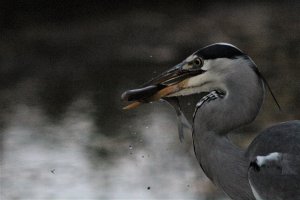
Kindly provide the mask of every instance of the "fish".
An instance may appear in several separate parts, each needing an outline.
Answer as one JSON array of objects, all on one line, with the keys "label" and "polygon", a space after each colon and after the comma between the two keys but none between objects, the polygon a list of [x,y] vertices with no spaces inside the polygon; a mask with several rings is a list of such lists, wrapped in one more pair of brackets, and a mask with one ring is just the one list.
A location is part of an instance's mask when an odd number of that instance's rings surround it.
[{"label": "fish", "polygon": [[190,124],[182,111],[179,101],[180,100],[176,97],[167,97],[168,94],[177,90],[179,91],[180,89],[180,85],[181,84],[168,86],[160,84],[156,84],[152,85],[147,85],[147,86],[136,89],[128,90],[124,92],[121,96],[121,99],[125,101],[131,102],[130,104],[122,108],[125,110],[133,109],[139,106],[144,103],[150,103],[150,102],[159,100],[166,103],[172,107],[175,110],[177,118],[178,133],[180,142],[183,142],[184,138],[184,129],[191,130],[192,128],[191,124]]}]

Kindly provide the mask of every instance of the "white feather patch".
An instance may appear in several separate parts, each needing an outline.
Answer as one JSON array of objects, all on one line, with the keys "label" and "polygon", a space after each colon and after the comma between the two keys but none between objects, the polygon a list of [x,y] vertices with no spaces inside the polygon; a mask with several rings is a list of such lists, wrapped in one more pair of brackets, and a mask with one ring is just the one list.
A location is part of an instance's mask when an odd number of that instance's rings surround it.
[{"label": "white feather patch", "polygon": [[273,161],[278,161],[280,158],[281,157],[281,153],[276,152],[272,152],[274,153],[271,153],[266,156],[257,156],[256,158],[256,162],[259,167],[260,167],[264,165],[268,162]]}]

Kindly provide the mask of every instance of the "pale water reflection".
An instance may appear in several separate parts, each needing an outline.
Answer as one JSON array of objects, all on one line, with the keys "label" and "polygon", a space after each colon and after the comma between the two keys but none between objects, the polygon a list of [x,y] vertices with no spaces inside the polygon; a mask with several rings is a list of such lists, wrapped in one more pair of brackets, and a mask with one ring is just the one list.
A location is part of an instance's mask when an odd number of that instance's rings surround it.
[{"label": "pale water reflection", "polygon": [[[10,121],[3,134],[4,149],[1,174],[3,199],[176,199],[199,199],[202,195],[204,199],[206,190],[210,187],[207,179],[202,174],[193,154],[190,135],[188,134],[184,143],[180,143],[178,139],[176,121],[173,111],[160,104],[154,106],[159,108],[129,125],[134,131],[135,138],[127,140],[124,144],[116,142],[101,135],[93,136],[97,130],[88,112],[84,113],[80,112],[84,106],[88,111],[93,106],[85,99],[81,99],[71,105],[65,115],[63,120],[57,124],[50,123],[44,116],[40,109],[19,104],[10,116]],[[90,150],[102,147],[117,154],[113,159],[98,156]],[[159,112],[160,108],[165,112]]]}]

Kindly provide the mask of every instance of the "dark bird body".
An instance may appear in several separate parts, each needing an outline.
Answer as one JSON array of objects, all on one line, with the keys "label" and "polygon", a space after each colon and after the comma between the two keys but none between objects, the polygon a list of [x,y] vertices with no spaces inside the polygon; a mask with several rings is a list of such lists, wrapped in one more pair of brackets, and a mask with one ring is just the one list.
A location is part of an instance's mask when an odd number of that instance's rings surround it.
[{"label": "dark bird body", "polygon": [[260,194],[262,199],[272,199],[276,200],[278,199],[291,200],[300,199],[300,121],[288,121],[290,122],[281,123],[268,128],[260,133],[251,144],[248,149],[246,154],[249,159],[255,162],[258,155],[268,155],[274,152],[280,152],[278,159],[267,162],[263,165],[259,166],[259,170],[254,170],[256,169],[250,166],[248,173],[249,180],[256,191]]}]

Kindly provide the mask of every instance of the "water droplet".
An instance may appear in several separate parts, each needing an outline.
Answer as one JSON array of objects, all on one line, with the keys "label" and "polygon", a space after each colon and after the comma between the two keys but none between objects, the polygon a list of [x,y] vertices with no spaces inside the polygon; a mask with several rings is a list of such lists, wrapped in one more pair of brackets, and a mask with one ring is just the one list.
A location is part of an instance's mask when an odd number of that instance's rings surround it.
[{"label": "water droplet", "polygon": [[151,55],[148,57],[152,58],[154,56]]},{"label": "water droplet", "polygon": [[149,186],[148,185],[147,190],[150,190],[152,188]]},{"label": "water droplet", "polygon": [[144,128],[148,129],[150,127],[147,126]]},{"label": "water droplet", "polygon": [[144,158],[144,155],[142,155],[142,158]]},{"label": "water droplet", "polygon": [[190,187],[189,183],[187,186],[188,187]]},{"label": "water droplet", "polygon": [[133,148],[133,146],[131,145],[129,145],[129,149],[132,150]]}]

